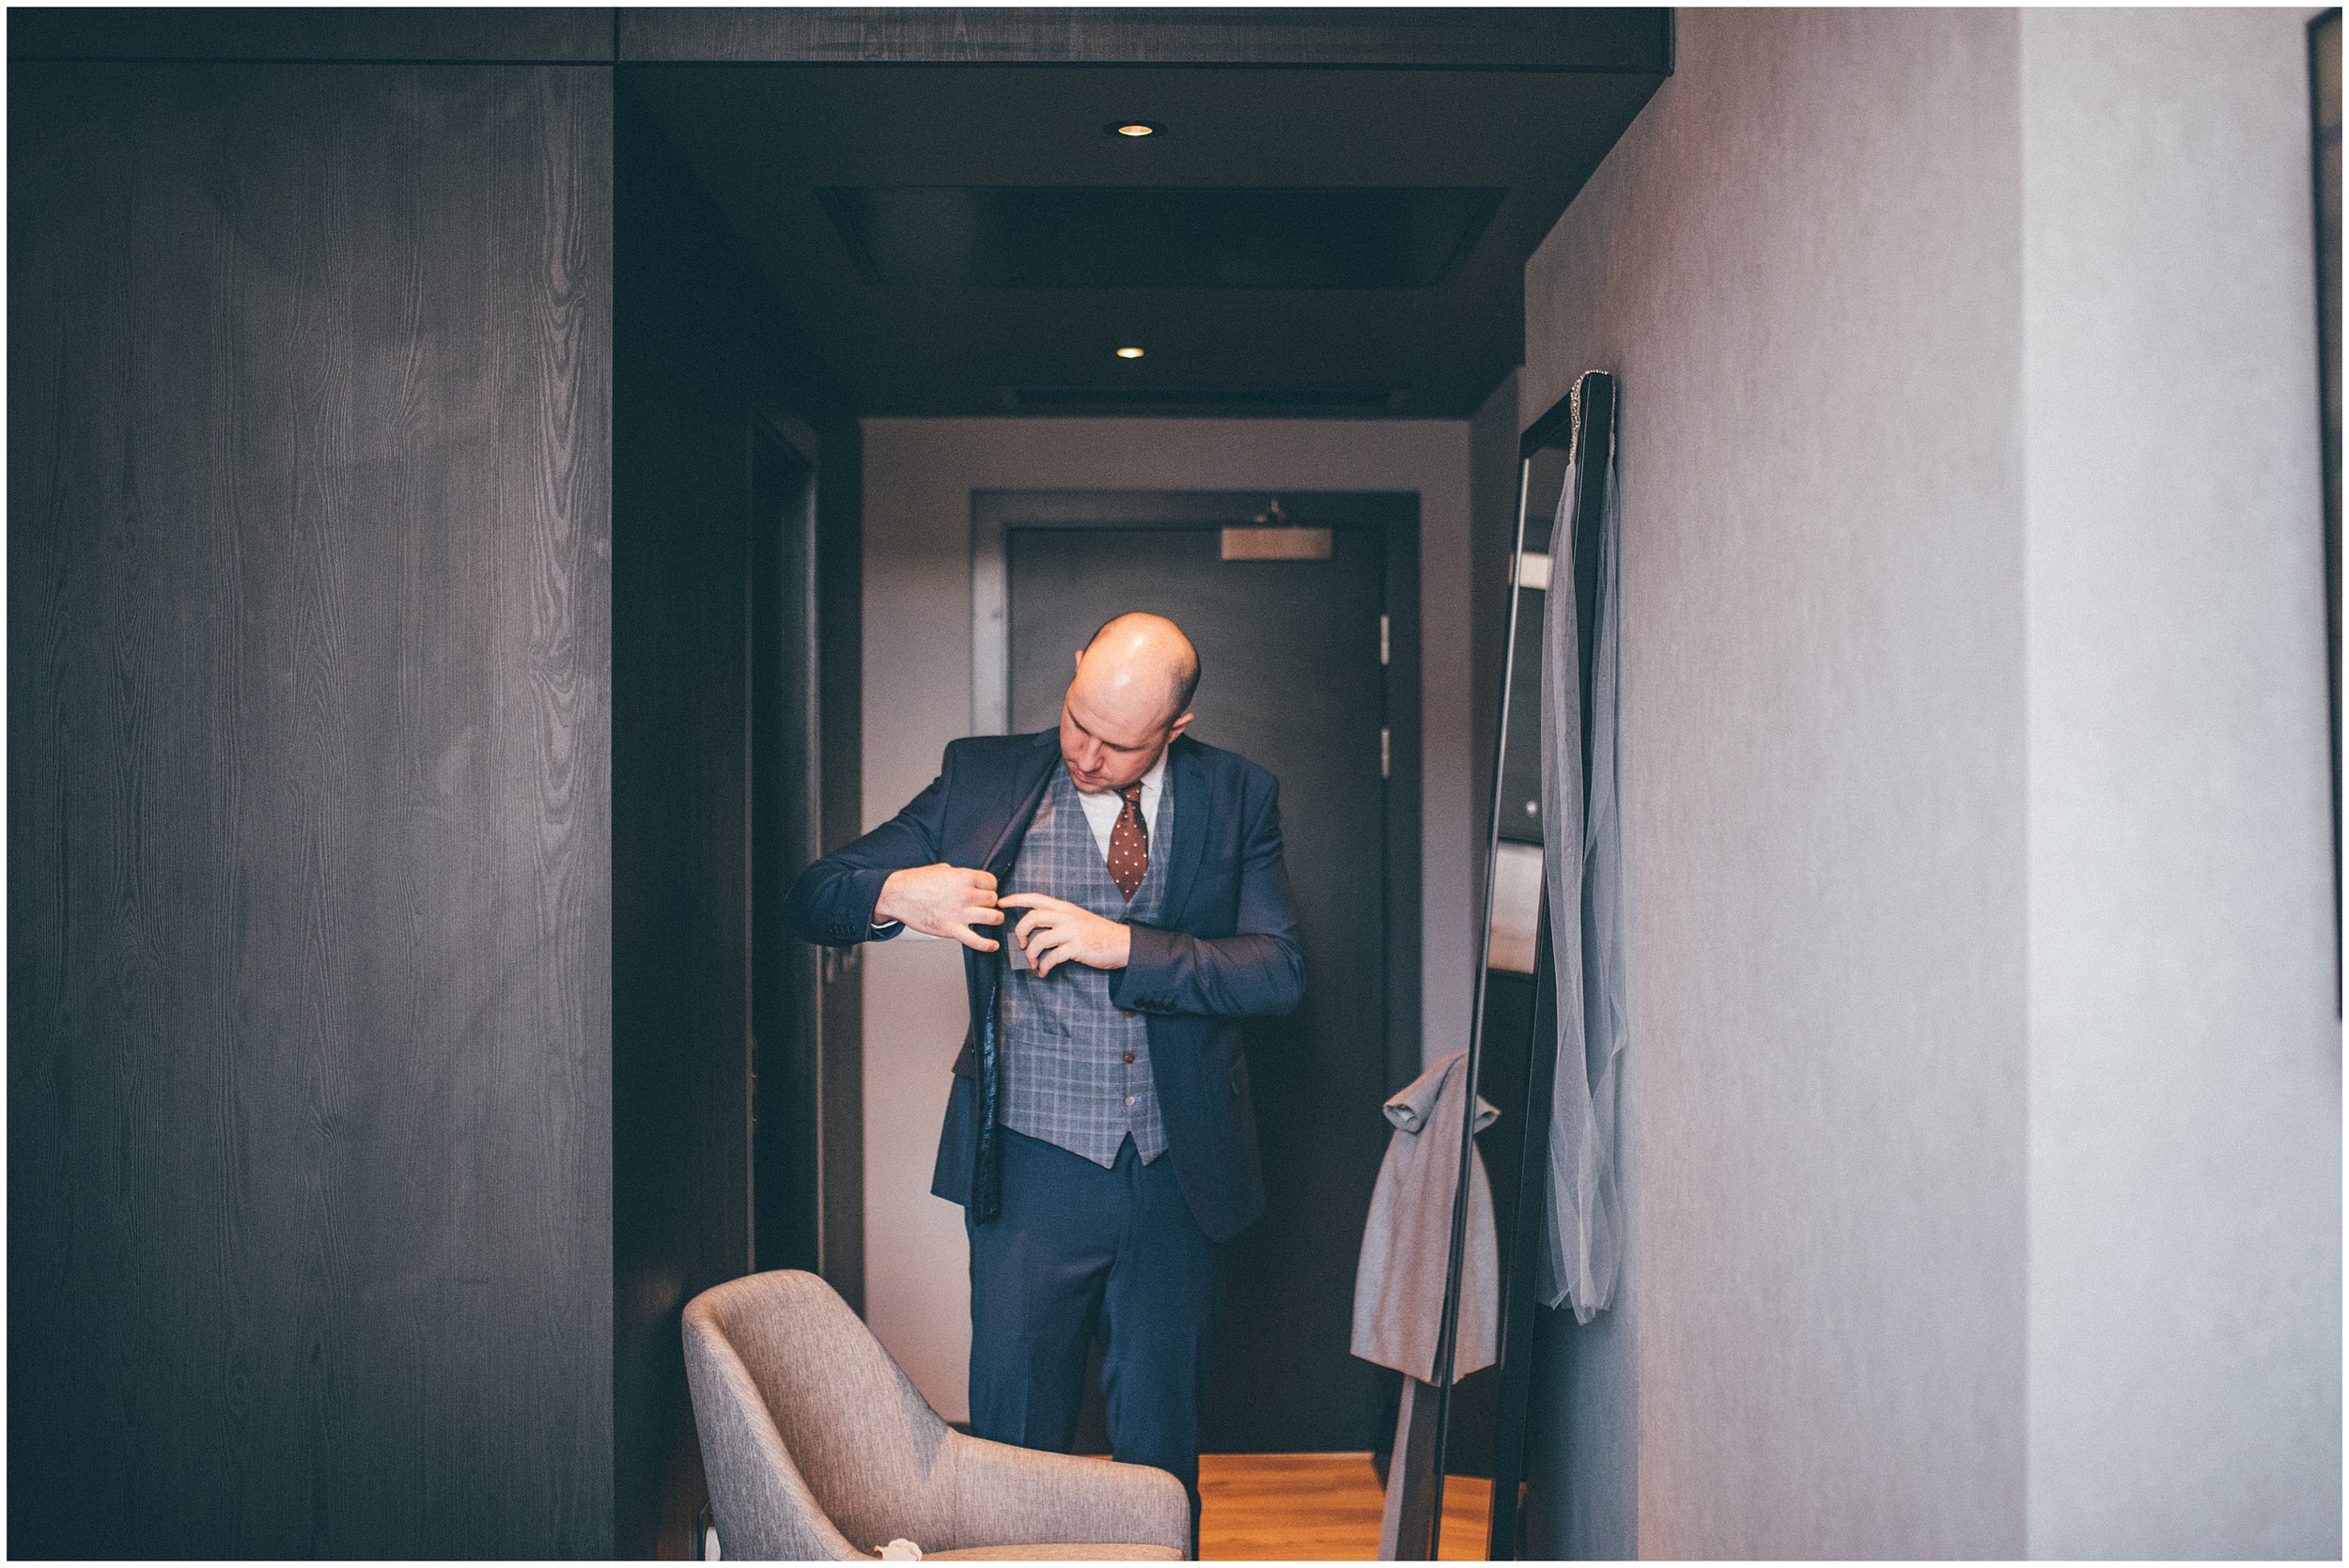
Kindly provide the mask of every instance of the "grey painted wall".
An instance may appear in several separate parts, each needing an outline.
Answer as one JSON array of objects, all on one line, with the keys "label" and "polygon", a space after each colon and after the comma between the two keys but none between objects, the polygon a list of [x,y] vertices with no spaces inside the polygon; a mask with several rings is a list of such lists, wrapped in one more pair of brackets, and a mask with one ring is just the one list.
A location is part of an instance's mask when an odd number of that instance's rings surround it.
[{"label": "grey painted wall", "polygon": [[[944,743],[971,730],[970,491],[974,489],[1340,489],[1417,490],[1422,498],[1422,683],[1423,702],[1423,1048],[1439,1053],[1463,1046],[1475,954],[1469,890],[1475,829],[1470,792],[1468,579],[1469,445],[1465,421],[1046,419],[865,420],[864,797],[867,825],[883,821],[933,779]],[[965,1024],[957,950],[943,942],[902,939],[863,949],[867,1321],[930,1401],[952,1420],[965,1413],[969,1328],[967,1262],[960,1210],[927,1192],[952,1055]]]},{"label": "grey painted wall", "polygon": [[2341,1548],[2341,1036],[2336,1015],[2306,19],[2300,9],[2033,12],[2022,21],[2030,845],[2030,1549],[2037,1556],[2337,1558]]},{"label": "grey painted wall", "polygon": [[2006,1556],[2024,1546],[2024,698],[2015,21],[2006,12],[1682,12],[1678,69],[1529,264],[1524,418],[1547,409],[1585,367],[1622,378],[1625,817],[1630,880],[1631,1033],[1623,1110],[1629,1248],[1623,1301],[1590,1330],[1550,1319],[1532,1550],[1660,1557]]},{"label": "grey painted wall", "polygon": [[1633,1015],[1623,1110],[1630,1251],[1617,1308],[1589,1330],[1549,1319],[1537,1390],[1534,1550],[1590,1556],[2337,1555],[2339,1542],[2340,1061],[2332,977],[2303,13],[1694,12],[1681,13],[1679,69],[1530,263],[1526,419],[1594,365],[1623,377],[1625,711]]}]

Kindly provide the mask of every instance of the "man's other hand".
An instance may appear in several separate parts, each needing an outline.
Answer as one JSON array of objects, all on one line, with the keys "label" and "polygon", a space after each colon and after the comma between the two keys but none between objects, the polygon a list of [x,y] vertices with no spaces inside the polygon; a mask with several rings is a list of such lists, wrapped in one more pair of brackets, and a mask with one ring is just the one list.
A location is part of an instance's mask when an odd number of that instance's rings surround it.
[{"label": "man's other hand", "polygon": [[1000,906],[1028,908],[1015,929],[1015,939],[1021,943],[1040,979],[1064,961],[1072,960],[1098,970],[1123,969],[1129,962],[1131,937],[1129,926],[1109,920],[1065,900],[1035,893],[1017,893],[1001,896]]},{"label": "man's other hand", "polygon": [[978,953],[997,952],[1001,942],[975,933],[974,925],[1000,925],[1006,918],[997,907],[996,879],[991,873],[941,863],[894,871],[883,883],[873,915],[877,924],[897,920],[916,931],[956,940]]}]

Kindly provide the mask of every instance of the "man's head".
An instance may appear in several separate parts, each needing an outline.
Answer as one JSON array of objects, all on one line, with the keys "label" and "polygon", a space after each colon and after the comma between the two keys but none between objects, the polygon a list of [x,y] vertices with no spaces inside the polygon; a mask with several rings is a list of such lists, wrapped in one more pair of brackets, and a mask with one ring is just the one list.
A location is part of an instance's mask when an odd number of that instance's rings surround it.
[{"label": "man's head", "polygon": [[1073,782],[1084,791],[1121,789],[1147,774],[1165,748],[1192,722],[1189,705],[1200,675],[1199,655],[1174,622],[1154,614],[1134,612],[1112,618],[1076,656],[1076,672],[1065,698],[1060,723],[1060,747]]}]

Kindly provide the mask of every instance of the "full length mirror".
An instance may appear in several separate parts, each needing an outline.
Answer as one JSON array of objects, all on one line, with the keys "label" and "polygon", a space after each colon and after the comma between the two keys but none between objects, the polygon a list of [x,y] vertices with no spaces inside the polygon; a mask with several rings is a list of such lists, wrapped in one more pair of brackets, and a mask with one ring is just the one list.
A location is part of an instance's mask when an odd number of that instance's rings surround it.
[{"label": "full length mirror", "polygon": [[[1486,917],[1469,1067],[1479,1095],[1501,1112],[1472,1137],[1492,1188],[1488,1230],[1463,1161],[1447,1287],[1445,1339],[1462,1366],[1488,1366],[1442,1389],[1437,1407],[1435,1476],[1491,1478],[1490,1501],[1480,1540],[1461,1541],[1462,1511],[1438,1501],[1429,1513],[1430,1557],[1453,1530],[1452,1551],[1502,1560],[1520,1556],[1527,1404],[1533,1370],[1536,1314],[1557,1296],[1560,1273],[1551,1188],[1553,1108],[1559,1089],[1558,972],[1552,951],[1553,830],[1579,841],[1592,802],[1581,760],[1596,755],[1612,765],[1591,719],[1610,720],[1610,704],[1593,702],[1594,676],[1601,673],[1601,606],[1612,571],[1604,521],[1613,447],[1615,388],[1612,377],[1593,371],[1521,437],[1517,536],[1508,567],[1509,602],[1486,885]],[[1573,674],[1571,700],[1544,702],[1544,665]],[[1579,911],[1568,921],[1579,947]]]}]

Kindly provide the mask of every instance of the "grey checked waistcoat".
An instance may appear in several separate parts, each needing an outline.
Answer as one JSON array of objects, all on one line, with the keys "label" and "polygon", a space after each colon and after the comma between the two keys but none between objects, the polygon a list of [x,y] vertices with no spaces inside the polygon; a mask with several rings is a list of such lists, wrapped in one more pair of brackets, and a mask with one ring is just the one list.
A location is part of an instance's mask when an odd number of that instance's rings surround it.
[{"label": "grey checked waistcoat", "polygon": [[[1040,980],[1032,971],[1006,968],[1002,996],[1002,1125],[1109,1168],[1128,1131],[1144,1163],[1165,1151],[1166,1140],[1151,1073],[1145,1018],[1128,1014],[1111,1002],[1110,973],[1069,960]],[[1046,893],[1112,920],[1152,922],[1162,906],[1165,884],[1162,846],[1171,842],[1173,790],[1160,790],[1146,872],[1130,903],[1120,893],[1065,767],[1054,766],[1052,783],[1040,801],[1003,891]]]}]

